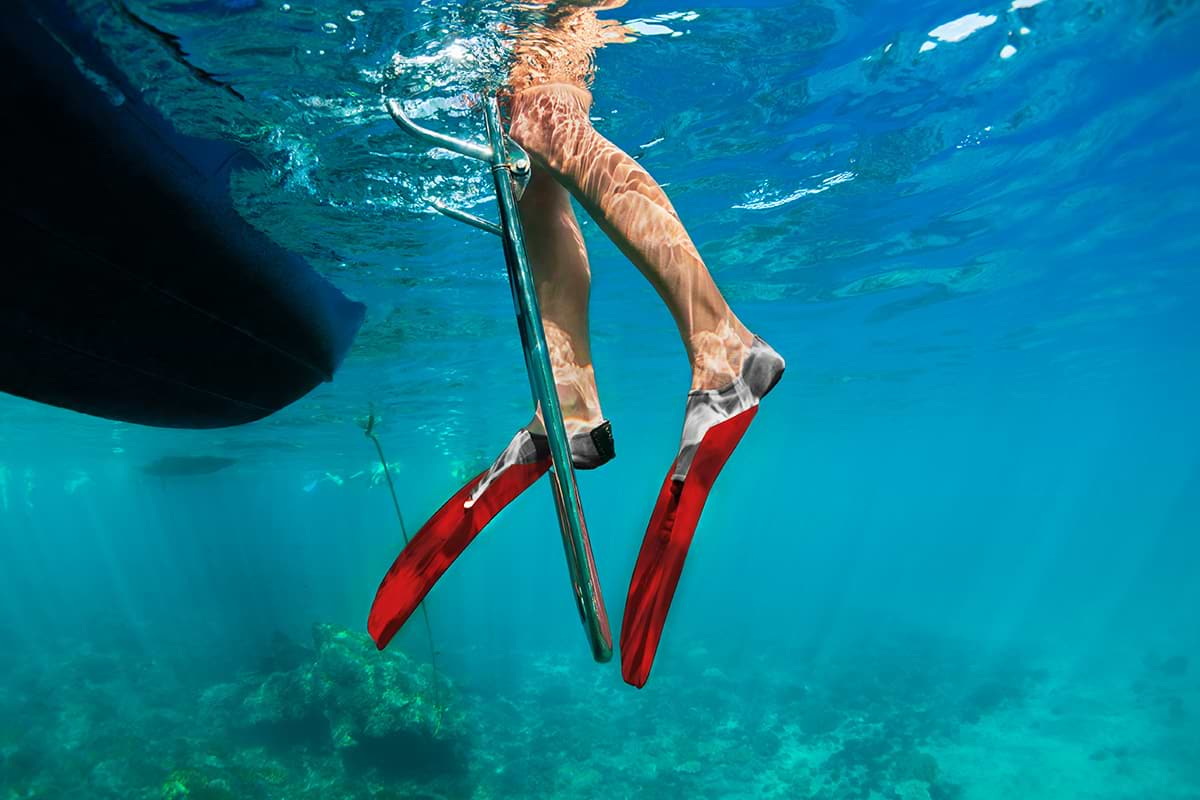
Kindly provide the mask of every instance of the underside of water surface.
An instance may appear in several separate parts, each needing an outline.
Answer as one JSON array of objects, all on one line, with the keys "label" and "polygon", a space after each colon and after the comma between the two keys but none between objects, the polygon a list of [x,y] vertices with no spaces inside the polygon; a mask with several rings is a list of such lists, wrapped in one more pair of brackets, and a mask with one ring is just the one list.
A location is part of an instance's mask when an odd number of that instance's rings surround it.
[{"label": "underside of water surface", "polygon": [[[244,146],[265,168],[234,171],[229,192],[239,215],[366,307],[365,322],[335,378],[264,421],[215,431],[164,430],[99,419],[0,394],[0,799],[267,800],[422,798],[807,798],[811,800],[1190,799],[1200,797],[1200,233],[1200,102],[1200,6],[1190,0],[750,1],[682,5],[638,0],[599,12],[626,33],[594,53],[591,122],[663,185],[718,285],[740,318],[787,358],[788,368],[724,470],[703,512],[647,687],[626,686],[617,663],[595,664],[580,627],[550,491],[539,483],[506,508],[455,564],[386,651],[376,650],[365,625],[376,587],[409,535],[503,449],[533,411],[504,259],[496,239],[436,213],[432,201],[491,218],[496,212],[488,170],[405,137],[382,104],[394,97],[420,125],[483,142],[480,101],[504,82],[515,33],[552,22],[541,5],[439,0],[76,0],[71,7],[147,101],[182,131]],[[578,206],[592,273],[590,316],[595,372],[618,458],[578,480],[614,630],[656,496],[677,449],[691,371],[674,322],[651,286]],[[370,414],[385,457],[362,435]],[[8,125],[37,125],[12,108]]]}]

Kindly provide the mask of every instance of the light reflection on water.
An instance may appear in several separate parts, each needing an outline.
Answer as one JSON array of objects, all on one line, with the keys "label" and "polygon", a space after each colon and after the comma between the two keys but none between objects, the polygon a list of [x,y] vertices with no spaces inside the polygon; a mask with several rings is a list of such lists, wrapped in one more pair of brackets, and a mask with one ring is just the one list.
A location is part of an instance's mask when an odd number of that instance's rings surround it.
[{"label": "light reflection on water", "polygon": [[[1171,299],[1196,289],[1181,261],[1196,243],[1182,221],[1195,211],[1196,162],[1186,142],[1195,122],[1196,57],[1186,43],[1197,22],[1188,3],[1009,0],[973,9],[808,2],[736,6],[639,4],[602,10],[601,17],[626,26],[629,42],[597,50],[594,119],[602,133],[628,149],[666,186],[717,279],[735,304],[825,375],[906,372],[935,331],[962,328],[963,319],[994,319],[988,333],[953,343],[960,355],[946,370],[970,369],[1019,342],[1032,351],[1031,369],[1053,369],[1057,350],[1077,352],[1117,338],[1121,325],[1171,327],[1180,308]],[[524,403],[519,363],[496,363],[493,354],[517,352],[502,263],[492,241],[430,212],[429,199],[491,215],[489,176],[477,166],[406,140],[381,107],[381,91],[405,98],[406,108],[423,123],[468,139],[481,136],[473,96],[504,78],[514,36],[543,24],[547,10],[535,4],[182,1],[130,2],[132,11],[176,35],[192,63],[236,87],[246,100],[203,89],[156,43],[122,26],[105,2],[80,0],[152,99],[188,130],[242,140],[269,168],[236,176],[232,190],[241,213],[369,305],[368,322],[340,378],[266,426],[349,419],[370,400],[455,449],[457,423],[427,409],[465,403],[488,381],[517,407]],[[655,296],[586,220],[595,276],[595,334],[600,344],[628,354],[612,379],[624,384],[677,357]],[[880,336],[910,340],[915,351],[875,353],[868,344]],[[808,345],[831,337],[843,342],[838,355]],[[36,421],[39,412],[20,406],[7,413]]]}]

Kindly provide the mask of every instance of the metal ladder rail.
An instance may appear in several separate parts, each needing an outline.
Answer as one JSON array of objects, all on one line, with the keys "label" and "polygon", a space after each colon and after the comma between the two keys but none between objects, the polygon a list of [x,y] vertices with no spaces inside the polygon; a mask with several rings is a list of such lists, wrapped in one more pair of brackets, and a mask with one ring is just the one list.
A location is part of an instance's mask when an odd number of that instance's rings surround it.
[{"label": "metal ladder rail", "polygon": [[532,171],[528,155],[503,132],[496,98],[488,98],[483,105],[488,144],[484,145],[454,138],[418,125],[404,111],[400,103],[390,98],[385,106],[398,126],[420,141],[487,163],[493,175],[500,219],[499,225],[464,211],[435,203],[431,204],[443,215],[501,237],[533,400],[542,413],[551,452],[551,483],[570,577],[578,611],[596,662],[608,662],[612,656],[611,631],[601,592],[573,466],[569,440],[565,430],[537,296],[517,207],[514,183],[523,191]]}]

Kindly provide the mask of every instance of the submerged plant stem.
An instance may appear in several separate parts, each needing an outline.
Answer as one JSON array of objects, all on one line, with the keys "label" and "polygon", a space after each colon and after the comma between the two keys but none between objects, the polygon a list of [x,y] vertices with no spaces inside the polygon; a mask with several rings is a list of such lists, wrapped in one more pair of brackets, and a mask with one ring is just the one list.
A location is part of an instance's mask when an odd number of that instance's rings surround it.
[{"label": "submerged plant stem", "polygon": [[[388,464],[385,457],[381,444],[374,432],[374,415],[369,418],[364,434],[374,443],[389,490],[393,505],[403,538],[404,546],[408,546],[409,538]],[[420,606],[427,635],[431,665],[433,673],[434,702],[437,713],[438,722],[434,730],[434,734],[440,726],[440,718],[443,710],[440,698],[440,680],[436,660],[436,653],[433,640],[432,629],[426,605],[422,600]]]}]

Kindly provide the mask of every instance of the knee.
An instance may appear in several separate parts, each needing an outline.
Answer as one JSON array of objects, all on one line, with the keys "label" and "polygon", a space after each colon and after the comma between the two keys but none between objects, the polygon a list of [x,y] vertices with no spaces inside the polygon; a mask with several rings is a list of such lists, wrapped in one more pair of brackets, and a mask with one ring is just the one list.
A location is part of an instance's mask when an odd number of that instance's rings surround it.
[{"label": "knee", "polygon": [[509,135],[536,160],[540,161],[539,155],[549,147],[549,119],[542,108],[525,96],[518,96],[513,102],[511,110],[511,120],[509,128]]},{"label": "knee", "polygon": [[580,144],[592,132],[591,123],[586,113],[572,97],[558,97],[552,92],[525,92],[518,96],[513,103],[510,135],[530,156],[535,164],[557,176],[562,176],[566,170],[571,154],[579,150]]}]

